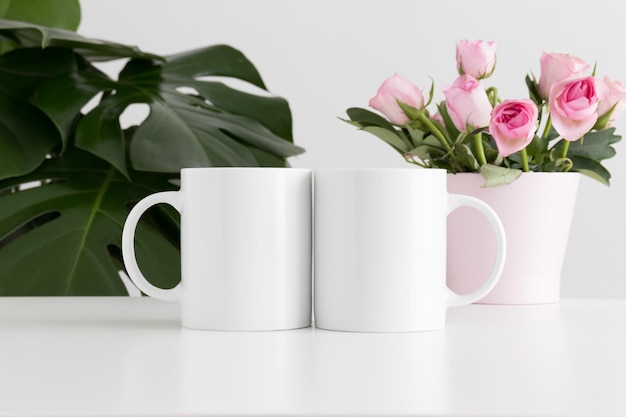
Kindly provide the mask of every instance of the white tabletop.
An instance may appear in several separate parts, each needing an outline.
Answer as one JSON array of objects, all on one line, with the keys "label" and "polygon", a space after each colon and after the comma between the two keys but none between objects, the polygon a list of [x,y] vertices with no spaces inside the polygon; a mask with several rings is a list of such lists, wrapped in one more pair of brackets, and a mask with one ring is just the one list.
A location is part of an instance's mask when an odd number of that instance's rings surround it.
[{"label": "white tabletop", "polygon": [[465,416],[543,416],[626,416],[626,300],[566,300],[554,305],[520,306],[474,305],[449,309],[445,331],[402,334],[368,334],[333,332],[310,328],[290,331],[245,333],[212,332],[181,329],[177,305],[146,298],[0,298],[0,416]]}]

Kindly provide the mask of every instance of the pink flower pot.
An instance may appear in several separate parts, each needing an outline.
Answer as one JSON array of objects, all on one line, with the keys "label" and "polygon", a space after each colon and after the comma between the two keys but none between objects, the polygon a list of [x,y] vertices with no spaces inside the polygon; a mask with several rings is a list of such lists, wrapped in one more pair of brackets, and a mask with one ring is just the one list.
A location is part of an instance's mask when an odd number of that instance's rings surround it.
[{"label": "pink flower pot", "polygon": [[[478,303],[489,304],[526,304],[557,303],[560,298],[560,283],[562,266],[567,244],[580,176],[576,173],[526,173],[509,185],[482,189],[485,179],[478,173],[448,174],[448,192],[473,196],[483,200],[493,208],[499,216],[505,229],[508,249],[507,258],[501,278],[493,290]],[[489,230],[485,220],[480,214],[468,208],[461,208],[448,215],[447,285],[455,292],[468,293],[478,287],[491,268],[494,257],[485,254],[495,254],[495,236],[484,231]]]}]

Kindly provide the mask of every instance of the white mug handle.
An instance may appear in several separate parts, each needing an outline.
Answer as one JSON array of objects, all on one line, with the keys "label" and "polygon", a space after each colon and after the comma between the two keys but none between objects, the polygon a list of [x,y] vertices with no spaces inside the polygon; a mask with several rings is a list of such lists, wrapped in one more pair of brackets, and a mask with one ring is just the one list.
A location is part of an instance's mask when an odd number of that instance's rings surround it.
[{"label": "white mug handle", "polygon": [[486,203],[476,198],[470,196],[453,194],[448,194],[448,214],[457,208],[464,206],[469,206],[476,209],[484,215],[489,221],[492,226],[496,236],[496,257],[490,275],[480,287],[471,293],[462,295],[454,292],[448,288],[448,294],[447,301],[448,307],[464,305],[473,303],[485,297],[494,287],[497,283],[503,270],[506,256],[506,241],[504,228],[499,218],[494,210]]},{"label": "white mug handle", "polygon": [[169,301],[179,301],[182,291],[181,283],[178,283],[174,288],[168,289],[159,288],[149,283],[140,270],[136,260],[134,240],[137,224],[144,212],[152,206],[161,203],[169,204],[180,212],[180,193],[177,191],[167,191],[153,194],[146,197],[138,202],[131,210],[124,224],[122,235],[122,253],[124,262],[128,275],[135,285],[144,293],[154,298]]}]

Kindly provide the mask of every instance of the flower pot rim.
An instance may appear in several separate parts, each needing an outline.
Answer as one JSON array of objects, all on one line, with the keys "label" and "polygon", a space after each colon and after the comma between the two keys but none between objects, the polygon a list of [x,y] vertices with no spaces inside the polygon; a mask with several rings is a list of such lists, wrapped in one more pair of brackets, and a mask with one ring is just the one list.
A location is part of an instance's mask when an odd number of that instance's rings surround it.
[{"label": "flower pot rim", "polygon": [[[537,176],[546,175],[554,176],[571,175],[575,174],[576,175],[582,175],[578,172],[537,172],[531,171],[529,172],[522,172],[522,176],[537,175]],[[460,176],[479,175],[483,175],[478,172],[466,172],[452,173],[448,172],[447,174],[453,176]]]},{"label": "flower pot rim", "polygon": [[523,172],[521,176],[507,184],[497,185],[489,187],[485,187],[485,178],[479,173],[464,172],[455,174],[449,173],[446,177],[449,186],[460,186],[479,187],[486,192],[492,193],[499,189],[510,189],[523,190],[523,187],[541,187],[546,186],[550,187],[559,186],[566,184],[578,185],[583,175],[578,172]]}]

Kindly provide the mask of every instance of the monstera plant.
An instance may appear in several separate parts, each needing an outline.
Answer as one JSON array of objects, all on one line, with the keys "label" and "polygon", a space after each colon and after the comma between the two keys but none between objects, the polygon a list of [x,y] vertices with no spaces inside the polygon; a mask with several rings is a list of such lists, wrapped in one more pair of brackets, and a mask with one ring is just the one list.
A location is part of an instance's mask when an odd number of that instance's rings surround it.
[{"label": "monstera plant", "polygon": [[[79,26],[81,19],[81,8],[79,0],[56,0],[52,1],[48,0],[0,0],[0,19],[4,19],[27,22],[45,26],[76,31]],[[5,52],[11,48],[8,42],[0,42],[3,48],[1,52]]]},{"label": "monstera plant", "polygon": [[[135,47],[86,38],[72,31],[9,20],[0,20],[0,37],[13,48],[0,56],[0,295],[126,295],[127,290],[119,275],[123,268],[120,251],[122,227],[129,210],[136,201],[153,192],[178,188],[179,170],[184,167],[215,166],[287,166],[286,159],[304,150],[293,144],[291,115],[287,100],[267,94],[257,95],[220,82],[226,76],[262,89],[266,87],[254,65],[238,50],[226,45],[216,45],[168,56],[146,53]],[[145,216],[136,233],[136,250],[140,265],[157,286],[173,286],[179,279],[178,216],[171,208],[159,206]],[[139,124],[124,129],[119,118],[128,106],[138,103],[149,107],[149,116]],[[125,66],[115,78],[98,69],[98,62],[125,59]]]}]

